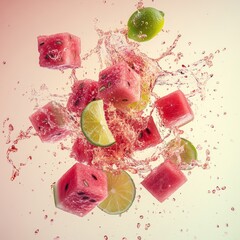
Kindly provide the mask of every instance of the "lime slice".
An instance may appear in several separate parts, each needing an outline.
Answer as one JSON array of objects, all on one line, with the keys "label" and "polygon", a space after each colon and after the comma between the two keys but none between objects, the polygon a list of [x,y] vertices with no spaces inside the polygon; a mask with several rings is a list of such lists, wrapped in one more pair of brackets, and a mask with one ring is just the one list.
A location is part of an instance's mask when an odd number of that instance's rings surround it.
[{"label": "lime slice", "polygon": [[108,184],[108,197],[102,202],[97,206],[103,211],[109,214],[114,215],[123,213],[129,209],[133,202],[135,198],[135,195],[136,191],[134,183],[132,179],[128,173],[124,171],[119,172],[121,173],[116,174],[109,172],[105,173],[107,174]]},{"label": "lime slice", "polygon": [[175,139],[171,141],[170,142],[168,145],[168,149],[173,155],[172,154],[171,159],[173,162],[177,162],[177,152],[180,152],[179,156],[180,154],[181,163],[190,164],[193,160],[197,160],[197,151],[193,144],[189,141],[187,139],[181,138],[179,139]]},{"label": "lime slice", "polygon": [[104,147],[109,146],[115,143],[115,141],[114,137],[112,133],[108,127],[105,117],[103,105],[103,101],[101,100],[97,100],[89,103],[85,108],[82,113],[81,118],[81,125],[82,131],[89,142],[93,144],[94,145]]},{"label": "lime slice", "polygon": [[136,41],[141,42],[147,41],[151,39],[157,35],[162,29],[164,24],[164,14],[163,12],[151,7],[146,7],[148,8],[143,8],[136,11],[132,14],[128,21],[128,37]]}]

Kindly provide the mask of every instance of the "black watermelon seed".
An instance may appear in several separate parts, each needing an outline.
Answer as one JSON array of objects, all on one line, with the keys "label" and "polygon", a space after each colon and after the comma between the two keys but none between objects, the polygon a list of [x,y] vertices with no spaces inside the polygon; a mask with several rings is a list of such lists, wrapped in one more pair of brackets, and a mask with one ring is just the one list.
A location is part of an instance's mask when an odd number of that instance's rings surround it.
[{"label": "black watermelon seed", "polygon": [[65,191],[67,191],[69,187],[69,186],[68,182],[65,186]]},{"label": "black watermelon seed", "polygon": [[88,200],[90,198],[87,196],[83,196],[82,199],[84,200]]},{"label": "black watermelon seed", "polygon": [[81,191],[76,193],[79,195],[84,195],[86,193]]},{"label": "black watermelon seed", "polygon": [[80,101],[79,102],[79,98],[74,102],[74,106],[78,106]]},{"label": "black watermelon seed", "polygon": [[96,200],[95,199],[91,199],[88,201],[92,202],[96,202]]},{"label": "black watermelon seed", "polygon": [[93,174],[90,175],[92,176],[94,180],[97,180],[97,177]]},{"label": "black watermelon seed", "polygon": [[151,130],[148,128],[144,129],[146,130],[147,134],[151,134]]},{"label": "black watermelon seed", "polygon": [[44,45],[44,42],[42,42],[39,44],[40,46]]}]

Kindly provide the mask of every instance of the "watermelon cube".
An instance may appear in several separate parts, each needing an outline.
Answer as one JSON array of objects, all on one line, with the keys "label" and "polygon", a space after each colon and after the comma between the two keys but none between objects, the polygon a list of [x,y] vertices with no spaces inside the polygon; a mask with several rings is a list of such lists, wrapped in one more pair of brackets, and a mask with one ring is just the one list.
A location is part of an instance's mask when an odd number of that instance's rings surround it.
[{"label": "watermelon cube", "polygon": [[152,171],[141,183],[158,201],[162,202],[168,198],[171,195],[181,186],[188,180],[178,167],[174,164],[167,160],[166,160]]},{"label": "watermelon cube", "polygon": [[155,103],[156,108],[157,108],[163,123],[165,127],[169,128],[182,126],[186,124],[194,119],[194,116],[190,106],[185,96],[181,90],[177,90],[157,100]]},{"label": "watermelon cube", "polygon": [[135,149],[138,150],[143,150],[149,147],[153,147],[162,142],[162,139],[156,126],[152,116],[150,116],[148,120],[147,126],[141,131],[140,132],[137,140],[135,144]]},{"label": "watermelon cube", "polygon": [[72,150],[70,155],[78,161],[82,163],[86,163],[90,166],[93,159],[93,150],[95,146],[91,144],[84,138],[77,138],[74,143],[72,147]]},{"label": "watermelon cube", "polygon": [[67,104],[67,109],[71,112],[73,112],[77,114],[78,115],[80,115],[82,111],[86,106],[88,103],[96,99],[98,92],[98,83],[99,82],[88,79],[83,79],[85,80],[80,80],[75,82],[72,87],[72,92],[69,97]]},{"label": "watermelon cube", "polygon": [[43,142],[53,142],[58,141],[64,138],[68,135],[70,134],[70,130],[68,128],[68,117],[66,113],[65,108],[61,105],[53,101],[51,101],[31,115],[29,118],[32,124],[38,135]]},{"label": "watermelon cube", "polygon": [[134,102],[139,101],[140,97],[140,76],[133,70],[129,67],[127,63],[123,62],[120,62],[109,67],[105,69],[99,73],[99,97],[102,98],[107,102],[112,102],[115,106],[120,108]]},{"label": "watermelon cube", "polygon": [[107,179],[106,174],[102,171],[90,166],[79,163],[76,163],[60,178],[54,186],[54,198],[56,207],[62,210],[76,215],[82,217],[88,213],[107,197],[108,193]]},{"label": "watermelon cube", "polygon": [[47,36],[46,35],[38,36],[37,41],[38,39],[38,50],[40,54],[39,59],[39,63],[41,67],[45,67],[55,69],[77,68],[80,67],[80,39],[78,37],[68,33],[60,33]]}]

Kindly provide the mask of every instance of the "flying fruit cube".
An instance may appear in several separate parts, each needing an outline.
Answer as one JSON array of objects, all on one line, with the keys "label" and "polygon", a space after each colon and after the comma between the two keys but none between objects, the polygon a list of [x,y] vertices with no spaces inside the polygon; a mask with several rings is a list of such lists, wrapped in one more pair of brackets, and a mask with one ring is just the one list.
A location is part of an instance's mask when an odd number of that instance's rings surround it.
[{"label": "flying fruit cube", "polygon": [[85,80],[79,80],[74,83],[72,87],[72,91],[69,97],[67,104],[67,108],[70,112],[74,112],[78,115],[80,116],[82,111],[87,105],[87,104],[96,99],[98,92],[98,82],[93,80],[87,79],[83,79]]},{"label": "flying fruit cube", "polygon": [[155,103],[155,105],[159,113],[163,123],[165,127],[170,128],[176,127],[180,127],[186,124],[194,119],[194,116],[191,108],[185,96],[181,90],[177,90],[169,94],[158,99]]},{"label": "flying fruit cube", "polygon": [[39,59],[39,64],[41,67],[45,67],[53,69],[63,69],[72,68],[74,69],[80,67],[81,64],[80,55],[81,50],[80,45],[80,38],[71,34],[67,33],[60,33],[47,36],[46,35],[38,36],[37,41],[38,39],[38,50],[40,54]]},{"label": "flying fruit cube", "polygon": [[108,102],[112,102],[117,108],[123,108],[127,105],[131,103],[139,101],[140,97],[140,78],[138,74],[128,66],[128,64],[124,62],[120,62],[105,69],[99,73],[99,97],[103,99]]},{"label": "flying fruit cube", "polygon": [[34,113],[29,117],[30,120],[32,124],[38,135],[43,142],[55,142],[61,140],[71,133],[71,132],[68,127],[68,117],[64,107],[61,105],[53,101],[51,101],[44,106],[40,108]]},{"label": "flying fruit cube", "polygon": [[143,150],[149,147],[153,147],[162,142],[162,140],[158,130],[152,116],[150,116],[148,120],[147,126],[141,131],[140,132],[137,140],[135,144],[135,149],[138,150]]},{"label": "flying fruit cube", "polygon": [[82,217],[89,213],[91,211],[102,201],[106,198],[108,194],[107,177],[103,171],[99,170],[94,167],[86,165],[80,163],[76,163],[55,183],[54,188],[54,198],[56,207],[62,210],[76,215]]},{"label": "flying fruit cube", "polygon": [[146,176],[146,177],[141,183],[158,201],[162,202],[164,201],[170,196],[180,187],[188,180],[185,176],[177,166],[171,162],[167,160],[151,171],[150,174]]}]

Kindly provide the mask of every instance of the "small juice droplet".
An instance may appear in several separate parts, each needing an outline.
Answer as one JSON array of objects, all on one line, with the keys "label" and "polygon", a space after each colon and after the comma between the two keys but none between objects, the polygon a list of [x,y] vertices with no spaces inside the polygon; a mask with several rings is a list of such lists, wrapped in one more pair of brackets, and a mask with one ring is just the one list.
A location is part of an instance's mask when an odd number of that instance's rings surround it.
[{"label": "small juice droplet", "polygon": [[150,228],[150,223],[146,223],[148,224],[145,224],[145,230],[148,230],[149,226]]}]

